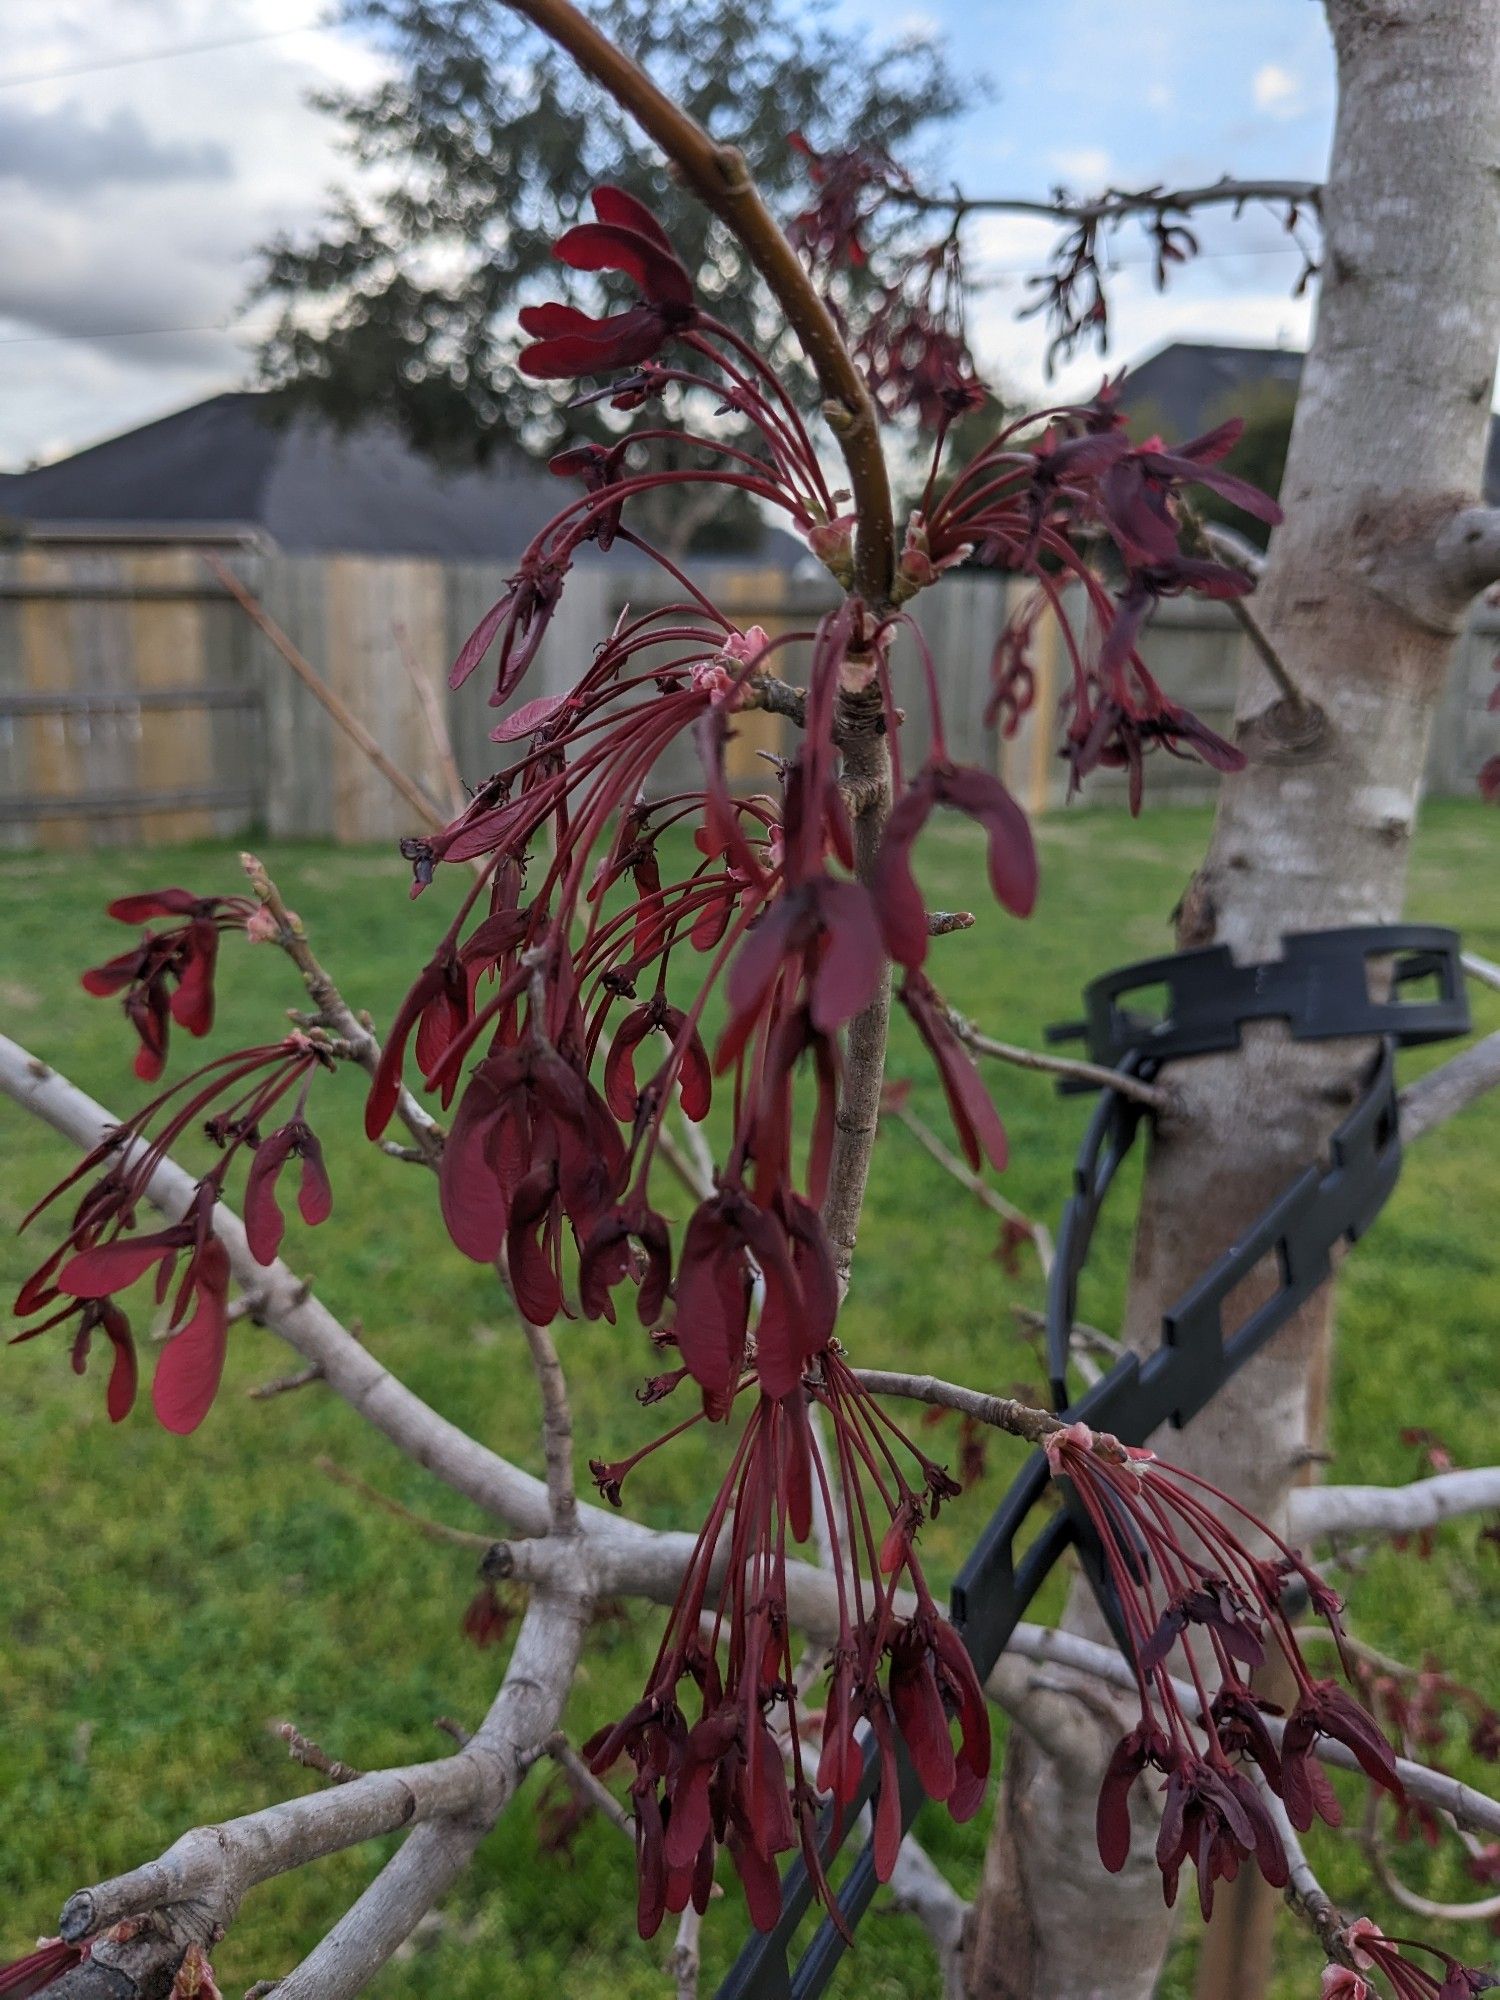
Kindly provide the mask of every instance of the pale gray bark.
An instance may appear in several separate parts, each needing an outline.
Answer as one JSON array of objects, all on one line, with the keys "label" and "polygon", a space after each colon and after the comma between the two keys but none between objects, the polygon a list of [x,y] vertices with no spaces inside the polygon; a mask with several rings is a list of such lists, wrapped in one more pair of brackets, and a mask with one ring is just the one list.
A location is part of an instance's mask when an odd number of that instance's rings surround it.
[{"label": "pale gray bark", "polygon": [[1500,1032],[1490,1034],[1409,1086],[1401,1098],[1402,1132],[1405,1140],[1416,1139],[1466,1108],[1500,1082]]},{"label": "pale gray bark", "polygon": [[1500,1510],[1500,1467],[1451,1471],[1401,1487],[1355,1486],[1298,1488],[1288,1497],[1291,1534],[1300,1542],[1357,1534],[1406,1535],[1431,1529],[1461,1516]]},{"label": "pale gray bark", "polygon": [[[1225,782],[1211,846],[1190,898],[1183,944],[1226,943],[1243,960],[1276,955],[1283,931],[1391,920],[1400,913],[1429,719],[1442,686],[1451,637],[1475,577],[1452,557],[1478,493],[1500,327],[1500,0],[1327,0],[1338,60],[1340,103],[1323,212],[1326,250],[1316,329],[1303,377],[1282,494],[1288,520],[1273,536],[1256,612],[1296,683],[1325,713],[1328,727],[1300,751],[1255,659],[1245,664],[1238,717],[1250,768]],[[1092,1833],[1098,1766],[1120,1722],[1091,1713],[1078,1719],[1078,1743],[1095,1768],[1077,1783],[1022,1735],[1012,1752],[967,1957],[973,2000],[1148,2000],[1171,1936],[1144,1843],[1118,1878],[1098,1866]],[[1321,1147],[1355,1090],[1368,1050],[1346,1044],[1298,1045],[1268,1028],[1247,1034],[1240,1054],[1172,1066],[1186,1114],[1159,1127],[1141,1206],[1124,1334],[1139,1349],[1157,1343],[1161,1313]],[[1330,1300],[1320,1297],[1166,1450],[1274,1521],[1321,1431]],[[1074,1631],[1097,1632],[1091,1605],[1076,1593],[1066,1621]]]}]

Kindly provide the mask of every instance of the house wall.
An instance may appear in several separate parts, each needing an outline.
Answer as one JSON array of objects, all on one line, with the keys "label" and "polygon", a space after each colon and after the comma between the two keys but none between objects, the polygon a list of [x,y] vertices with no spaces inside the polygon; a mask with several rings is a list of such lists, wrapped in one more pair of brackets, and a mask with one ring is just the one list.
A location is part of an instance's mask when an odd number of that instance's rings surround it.
[{"label": "house wall", "polygon": [[[0,553],[0,848],[174,844],[250,831],[358,842],[390,841],[414,829],[415,812],[350,740],[190,546],[85,548],[52,546]],[[235,552],[231,567],[310,672],[362,721],[381,747],[446,811],[454,789],[431,719],[449,734],[457,775],[473,784],[497,762],[484,668],[452,695],[445,675],[463,640],[506,586],[503,565],[346,557],[296,558]],[[1038,718],[1052,716],[1069,676],[1065,647],[1054,623],[1043,623],[1034,648],[1037,705],[1010,741],[983,724],[993,641],[1024,586],[959,575],[918,603],[923,629],[940,668],[952,755],[996,767],[1034,812],[1063,803],[1067,777]],[[1180,600],[1162,606],[1145,640],[1146,660],[1172,696],[1227,733],[1240,634],[1225,606]],[[1500,751],[1500,716],[1488,712],[1500,613],[1480,607],[1458,652],[1433,741],[1428,780],[1434,791],[1471,793],[1480,765]],[[658,572],[581,568],[569,579],[536,663],[513,703],[569,687],[626,603],[635,614],[664,599]],[[832,597],[830,586],[791,580],[781,570],[717,566],[714,596],[741,627],[759,622],[773,632],[809,630]],[[741,718],[731,750],[733,775],[748,788],[774,781],[760,751],[785,751],[788,724],[760,712]],[[902,748],[909,767],[926,752],[926,721],[916,649],[908,633],[898,641],[893,670],[909,711]],[[1209,797],[1213,776],[1199,764],[1156,756],[1147,784],[1151,800]],[[658,775],[664,790],[693,784],[693,751],[682,745]],[[1120,777],[1101,772],[1089,781],[1090,798],[1120,798]],[[805,671],[805,643],[779,655],[781,672],[796,680]]]}]

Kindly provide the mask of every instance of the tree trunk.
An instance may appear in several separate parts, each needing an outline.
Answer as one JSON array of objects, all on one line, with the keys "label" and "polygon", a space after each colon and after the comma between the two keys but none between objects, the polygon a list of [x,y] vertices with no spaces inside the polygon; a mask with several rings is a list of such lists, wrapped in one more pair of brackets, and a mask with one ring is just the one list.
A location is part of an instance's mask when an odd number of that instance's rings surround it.
[{"label": "tree trunk", "polygon": [[[1242,960],[1276,956],[1284,931],[1393,920],[1400,912],[1429,723],[1467,597],[1481,579],[1439,559],[1439,534],[1478,492],[1500,336],[1500,0],[1327,0],[1341,89],[1325,208],[1325,261],[1315,334],[1302,380],[1282,496],[1288,519],[1275,535],[1256,608],[1298,684],[1323,710],[1327,726],[1302,747],[1253,657],[1244,666],[1238,714],[1248,770],[1225,781],[1210,849],[1184,906],[1183,946],[1224,941]],[[1017,1733],[965,1954],[971,2000],[1148,2000],[1171,1936],[1147,1837],[1154,1803],[1141,1785],[1136,1849],[1121,1876],[1107,1876],[1097,1862],[1092,1821],[1102,1761],[1124,1720],[1100,1716],[1097,1699],[1079,1707],[1077,1752],[1066,1768]],[[1242,1051],[1173,1067],[1185,1113],[1155,1135],[1136,1235],[1124,1337],[1142,1351],[1157,1344],[1161,1314],[1324,1143],[1348,1105],[1370,1051],[1360,1043],[1295,1044],[1270,1023],[1247,1033]],[[1272,1522],[1284,1513],[1288,1489],[1320,1441],[1332,1298],[1328,1287],[1163,1452],[1211,1478]],[[1097,1615],[1079,1585],[1065,1614],[1070,1628],[1099,1633]]]}]

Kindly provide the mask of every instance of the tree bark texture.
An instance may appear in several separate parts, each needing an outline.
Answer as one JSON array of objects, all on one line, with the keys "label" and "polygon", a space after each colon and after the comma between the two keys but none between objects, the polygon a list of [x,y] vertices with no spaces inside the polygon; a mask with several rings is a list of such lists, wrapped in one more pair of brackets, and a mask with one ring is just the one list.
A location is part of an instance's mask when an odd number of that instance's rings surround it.
[{"label": "tree bark texture", "polygon": [[[1339,105],[1325,205],[1325,258],[1315,333],[1302,380],[1282,494],[1287,520],[1274,534],[1256,610],[1293,677],[1326,718],[1320,731],[1295,731],[1253,655],[1243,664],[1237,721],[1249,768],[1225,781],[1209,851],[1184,906],[1183,947],[1222,941],[1243,961],[1276,956],[1283,932],[1394,920],[1401,910],[1428,728],[1471,578],[1440,557],[1439,537],[1479,491],[1500,327],[1500,0],[1327,0],[1338,65]],[[1109,1877],[1096,1860],[1093,1821],[1101,1764],[1126,1717],[1101,1718],[1097,1703],[1079,1705],[1077,1754],[1062,1764],[1016,1733],[965,1957],[971,2000],[1149,2000],[1172,1933],[1151,1857],[1152,1803],[1141,1786],[1136,1847],[1122,1875]],[[1138,1223],[1123,1337],[1143,1351],[1158,1343],[1161,1314],[1323,1146],[1357,1090],[1370,1050],[1360,1043],[1295,1044],[1269,1023],[1247,1032],[1240,1052],[1173,1065],[1184,1114],[1157,1122]],[[1165,1450],[1274,1523],[1284,1518],[1291,1486],[1321,1440],[1331,1299],[1328,1287]],[[1066,1614],[1071,1630],[1103,1636],[1081,1585]]]}]

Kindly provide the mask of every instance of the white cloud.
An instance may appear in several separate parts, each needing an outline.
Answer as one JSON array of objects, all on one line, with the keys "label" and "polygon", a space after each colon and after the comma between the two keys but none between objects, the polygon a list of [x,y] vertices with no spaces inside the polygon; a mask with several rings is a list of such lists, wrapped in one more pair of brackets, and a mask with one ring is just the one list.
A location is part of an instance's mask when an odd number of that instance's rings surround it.
[{"label": "white cloud", "polygon": [[[319,214],[327,187],[348,174],[332,121],[306,104],[308,91],[336,83],[356,87],[379,72],[374,51],[333,30],[313,26],[318,0],[122,0],[102,11],[94,0],[7,0],[4,76],[89,64],[111,65],[7,89],[0,101],[0,204],[6,215],[6,256],[0,267],[0,338],[8,393],[0,401],[0,466],[12,467],[69,450],[247,379],[247,340],[239,324],[255,246],[279,229],[302,230]],[[261,38],[147,61],[121,59],[238,37]]]},{"label": "white cloud", "polygon": [[1048,164],[1070,184],[1090,192],[1103,187],[1110,177],[1111,159],[1107,151],[1097,146],[1053,150],[1048,155]]},{"label": "white cloud", "polygon": [[1268,63],[1257,69],[1252,79],[1252,94],[1254,103],[1259,110],[1276,119],[1288,119],[1299,115],[1303,108],[1304,98],[1303,84],[1299,76],[1278,64]]}]

